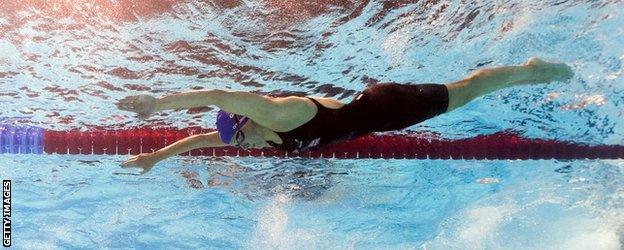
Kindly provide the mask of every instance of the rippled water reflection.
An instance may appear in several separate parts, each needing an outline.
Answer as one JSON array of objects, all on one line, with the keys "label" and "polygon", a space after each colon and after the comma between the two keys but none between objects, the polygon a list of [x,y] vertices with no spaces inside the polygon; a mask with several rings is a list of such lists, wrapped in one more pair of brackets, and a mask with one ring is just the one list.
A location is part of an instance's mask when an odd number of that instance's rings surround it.
[{"label": "rippled water reflection", "polygon": [[[434,1],[318,1],[307,3],[296,1],[157,1],[3,1],[0,22],[0,77],[2,85],[0,100],[3,104],[0,116],[11,121],[37,124],[51,128],[73,128],[87,125],[134,126],[141,122],[118,110],[110,103],[128,94],[149,93],[158,95],[195,89],[222,88],[245,90],[268,94],[308,94],[334,97],[346,101],[369,84],[388,81],[409,83],[454,81],[481,67],[519,63],[534,55],[569,62],[578,74],[570,83],[518,88],[497,92],[459,112],[412,128],[434,130],[457,136],[464,136],[513,128],[533,137],[573,139],[588,142],[619,143],[624,129],[618,118],[622,115],[622,30],[617,28],[622,22],[620,1],[546,1],[538,3],[499,1],[465,3]],[[198,108],[187,111],[164,112],[150,119],[152,125],[165,124],[183,127],[190,125],[212,126],[212,108]],[[492,120],[488,115],[496,105],[500,118]]]}]

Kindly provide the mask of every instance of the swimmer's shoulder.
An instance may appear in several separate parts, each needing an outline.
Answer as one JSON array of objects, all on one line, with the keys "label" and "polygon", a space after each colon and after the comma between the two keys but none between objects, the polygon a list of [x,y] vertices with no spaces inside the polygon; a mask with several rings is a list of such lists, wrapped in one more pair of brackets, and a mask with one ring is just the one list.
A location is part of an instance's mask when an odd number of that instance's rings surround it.
[{"label": "swimmer's shoulder", "polygon": [[332,98],[318,97],[286,96],[288,97],[274,97],[272,98],[274,102],[289,108],[284,109],[282,112],[277,112],[273,116],[273,122],[270,127],[272,129],[278,131],[288,131],[293,128],[300,126],[311,120],[317,113],[318,109],[315,103],[308,98],[312,98],[317,101],[326,108],[333,109],[340,108],[345,105],[341,102]]},{"label": "swimmer's shoulder", "polygon": [[267,114],[271,119],[264,124],[263,125],[275,131],[287,131],[295,127],[297,127],[314,117],[317,111],[316,105],[310,100],[304,97],[296,96],[286,96],[284,97],[271,97],[272,101],[276,106],[275,112]]}]

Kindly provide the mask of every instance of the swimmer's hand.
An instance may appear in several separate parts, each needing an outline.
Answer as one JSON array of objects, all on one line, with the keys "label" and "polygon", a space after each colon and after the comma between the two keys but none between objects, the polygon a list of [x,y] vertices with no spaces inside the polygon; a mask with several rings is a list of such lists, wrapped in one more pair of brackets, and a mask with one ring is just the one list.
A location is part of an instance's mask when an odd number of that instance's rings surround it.
[{"label": "swimmer's hand", "polygon": [[132,157],[126,161],[121,164],[122,168],[138,168],[142,169],[141,175],[142,174],[144,174],[150,171],[153,167],[158,161],[157,161],[152,153],[141,153],[143,154],[136,155]]},{"label": "swimmer's hand", "polygon": [[574,74],[572,70],[569,66],[564,63],[556,63],[548,62],[538,58],[533,57],[526,62],[524,66],[530,69],[533,77],[532,81],[536,83],[546,83],[556,81],[565,81],[571,78]]},{"label": "swimmer's hand", "polygon": [[135,96],[129,96],[124,98],[117,103],[116,104],[119,109],[133,112],[137,113],[140,119],[146,119],[150,117],[153,112],[154,114],[156,107],[156,103],[157,99],[149,95],[137,95]]}]

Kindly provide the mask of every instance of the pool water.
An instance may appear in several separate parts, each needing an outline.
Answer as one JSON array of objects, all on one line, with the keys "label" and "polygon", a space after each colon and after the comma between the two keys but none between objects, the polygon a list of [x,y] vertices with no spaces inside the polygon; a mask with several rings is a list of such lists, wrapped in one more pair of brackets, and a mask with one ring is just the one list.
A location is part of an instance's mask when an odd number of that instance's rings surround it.
[{"label": "pool water", "polygon": [[[349,101],[369,84],[389,81],[407,83],[455,81],[482,67],[518,64],[533,56],[570,63],[576,74],[570,82],[511,88],[480,98],[457,110],[409,128],[413,131],[433,131],[455,139],[512,129],[526,137],[565,140],[591,144],[624,144],[624,42],[624,4],[620,1],[474,1],[315,1],[307,4],[292,0],[238,1],[146,0],[128,1],[38,1],[0,2],[0,118],[3,124],[24,124],[59,130],[93,127],[128,128],[141,125],[182,127],[195,126],[213,127],[215,110],[209,107],[161,112],[144,122],[115,108],[114,101],[131,94],[161,95],[195,89],[234,89],[266,94],[303,93]],[[503,249],[621,249],[624,245],[624,160],[586,160],[578,161],[348,160],[176,157],[160,163],[145,176],[118,167],[129,156],[0,155],[0,178],[13,180],[13,247],[23,249],[92,248],[161,248],[342,249],[346,248]]]}]

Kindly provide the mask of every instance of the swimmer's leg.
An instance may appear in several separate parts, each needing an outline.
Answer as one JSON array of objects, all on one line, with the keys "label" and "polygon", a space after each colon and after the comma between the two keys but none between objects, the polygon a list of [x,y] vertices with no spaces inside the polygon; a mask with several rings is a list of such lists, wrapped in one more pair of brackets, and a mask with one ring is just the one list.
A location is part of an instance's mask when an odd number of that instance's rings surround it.
[{"label": "swimmer's leg", "polygon": [[536,84],[567,80],[572,77],[573,73],[569,66],[563,63],[554,63],[546,62],[537,58],[532,58],[522,65],[481,69],[464,79],[453,83],[445,84],[449,91],[449,103],[447,112],[462,106],[474,99],[500,89],[512,86],[528,84]]}]

